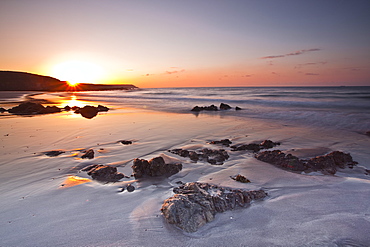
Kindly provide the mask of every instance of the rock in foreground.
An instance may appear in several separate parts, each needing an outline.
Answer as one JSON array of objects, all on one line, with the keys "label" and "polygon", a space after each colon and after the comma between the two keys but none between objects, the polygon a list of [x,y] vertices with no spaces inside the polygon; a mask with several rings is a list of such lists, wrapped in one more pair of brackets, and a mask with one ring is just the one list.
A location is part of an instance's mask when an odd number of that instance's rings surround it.
[{"label": "rock in foreground", "polygon": [[138,159],[138,158],[133,161],[132,170],[133,168],[133,174],[135,178],[141,178],[147,176],[153,177],[162,176],[170,176],[175,174],[182,170],[182,165],[181,163],[173,164],[166,164],[163,158],[161,157],[157,157],[148,161],[144,159]]},{"label": "rock in foreground", "polygon": [[91,165],[82,169],[81,171],[86,171],[88,175],[89,175],[94,179],[103,182],[117,182],[126,176],[123,173],[117,172],[117,168],[115,167],[104,165]]},{"label": "rock in foreground", "polygon": [[331,174],[335,174],[338,168],[344,168],[349,167],[351,168],[358,163],[352,159],[351,155],[339,151],[335,151],[330,153],[323,156],[319,156],[312,158],[308,160],[300,159],[297,157],[290,154],[286,154],[277,149],[273,151],[268,151],[262,152],[256,155],[257,159],[277,166],[283,168],[294,171],[302,172],[302,171],[306,172],[319,171],[325,173]]},{"label": "rock in foreground", "polygon": [[187,232],[196,232],[200,227],[213,220],[217,212],[223,212],[227,210],[233,210],[234,208],[247,206],[251,201],[261,199],[267,196],[267,193],[262,190],[254,191],[248,191],[237,189],[226,188],[206,183],[193,182],[191,183],[187,183],[178,187],[173,190],[175,195],[165,200],[161,209],[163,215],[168,223],[173,224]]}]

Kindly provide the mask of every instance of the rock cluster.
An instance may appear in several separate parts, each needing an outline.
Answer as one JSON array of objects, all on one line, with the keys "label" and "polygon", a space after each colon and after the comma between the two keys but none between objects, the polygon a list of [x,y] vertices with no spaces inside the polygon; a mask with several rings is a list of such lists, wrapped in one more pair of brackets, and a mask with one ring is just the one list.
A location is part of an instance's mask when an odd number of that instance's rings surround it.
[{"label": "rock cluster", "polygon": [[256,156],[257,159],[277,166],[283,168],[294,171],[300,172],[304,171],[305,172],[319,171],[330,174],[335,174],[338,168],[342,168],[342,169],[347,167],[352,168],[358,163],[353,160],[350,154],[344,153],[339,151],[335,151],[330,153],[323,156],[318,156],[307,160],[301,159],[297,157],[290,154],[286,154],[277,149],[273,151],[265,151],[258,154]]},{"label": "rock cluster", "polygon": [[189,157],[192,161],[196,162],[199,160],[203,160],[213,165],[222,165],[224,161],[228,159],[230,157],[229,156],[226,150],[222,149],[216,150],[205,148],[200,150],[199,151],[199,152],[194,151],[190,151],[182,149],[178,149],[168,150],[170,152],[174,154],[178,155],[182,157]]},{"label": "rock cluster", "polygon": [[[45,114],[58,113],[58,112],[74,110],[75,113],[79,113],[80,114],[84,117],[89,119],[94,117],[99,113],[97,112],[108,111],[109,109],[110,108],[100,105],[96,106],[98,107],[90,106],[88,105],[81,108],[76,106],[72,107],[67,106],[63,108],[60,108],[56,106],[48,106],[44,107],[43,105],[39,103],[29,102],[25,102],[20,104],[19,105],[7,110],[10,113],[20,115],[28,115]],[[6,111],[3,107],[2,113]]]},{"label": "rock cluster", "polygon": [[191,182],[180,186],[174,189],[175,195],[165,200],[161,209],[164,217],[168,223],[173,224],[187,232],[195,232],[202,226],[214,219],[216,213],[234,209],[234,208],[247,206],[253,200],[263,199],[268,194],[262,190],[252,191],[248,191],[237,189],[231,189],[205,183]]},{"label": "rock cluster", "polygon": [[44,114],[54,113],[61,112],[61,109],[55,106],[50,106],[44,107],[42,104],[38,103],[28,102],[24,102],[26,103],[22,103],[10,109],[8,109],[9,114],[10,113],[22,115]]},{"label": "rock cluster", "polygon": [[134,159],[132,167],[133,171],[133,174],[135,178],[141,178],[147,176],[153,177],[160,176],[170,176],[175,174],[182,170],[182,165],[181,163],[173,164],[166,164],[163,158],[161,157],[156,157],[148,161],[144,159]]},{"label": "rock cluster", "polygon": [[[225,110],[229,110],[233,108],[229,105],[224,103],[221,103],[219,107],[219,108],[213,104],[209,106],[197,106],[193,107],[191,111],[195,112],[206,111],[212,111]],[[236,105],[235,110],[241,110],[241,108],[237,106]]]},{"label": "rock cluster", "polygon": [[263,149],[269,149],[281,144],[278,142],[274,142],[270,140],[265,140],[259,144],[252,143],[250,144],[243,144],[235,145],[231,146],[231,151],[235,151],[248,150],[255,152],[258,152]]},{"label": "rock cluster", "polygon": [[84,171],[94,179],[103,182],[117,182],[126,176],[123,173],[117,172],[117,168],[115,167],[104,165],[91,165],[82,169],[81,171]]}]

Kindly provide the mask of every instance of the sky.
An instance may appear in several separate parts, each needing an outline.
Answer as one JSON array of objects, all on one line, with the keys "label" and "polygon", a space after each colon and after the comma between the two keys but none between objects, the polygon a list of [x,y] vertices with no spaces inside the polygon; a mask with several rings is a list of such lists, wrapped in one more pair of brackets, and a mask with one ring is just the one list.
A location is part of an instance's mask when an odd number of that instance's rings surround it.
[{"label": "sky", "polygon": [[51,76],[71,82],[132,84],[144,88],[166,87],[223,86],[331,86],[370,85],[370,0],[364,0],[97,0],[0,0],[0,70],[21,71]]}]

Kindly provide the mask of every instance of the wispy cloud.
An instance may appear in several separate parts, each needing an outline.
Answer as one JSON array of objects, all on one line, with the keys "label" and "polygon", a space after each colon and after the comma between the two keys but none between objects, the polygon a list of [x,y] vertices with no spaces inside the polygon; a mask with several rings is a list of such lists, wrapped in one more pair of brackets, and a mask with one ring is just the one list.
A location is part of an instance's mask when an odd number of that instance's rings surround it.
[{"label": "wispy cloud", "polygon": [[314,48],[312,49],[305,49],[293,52],[292,52],[285,54],[277,55],[273,55],[262,57],[260,58],[263,59],[270,59],[281,58],[289,56],[294,56],[299,55],[310,52],[318,51],[322,50],[318,48]]},{"label": "wispy cloud", "polygon": [[305,75],[310,76],[316,76],[320,74],[315,73],[305,73]]},{"label": "wispy cloud", "polygon": [[308,66],[323,65],[327,64],[327,62],[311,62],[309,63],[299,64],[293,68],[298,69],[302,67]]},{"label": "wispy cloud", "polygon": [[182,70],[174,70],[166,71],[165,74],[173,74],[180,73],[185,71],[185,69],[180,69]]}]

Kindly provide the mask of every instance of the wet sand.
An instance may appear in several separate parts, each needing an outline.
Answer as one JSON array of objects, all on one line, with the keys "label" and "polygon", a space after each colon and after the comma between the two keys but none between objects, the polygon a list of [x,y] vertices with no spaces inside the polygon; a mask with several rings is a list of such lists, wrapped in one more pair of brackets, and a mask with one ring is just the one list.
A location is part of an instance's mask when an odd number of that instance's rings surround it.
[{"label": "wet sand", "polygon": [[[0,246],[162,246],[170,244],[180,246],[367,246],[370,242],[370,177],[362,173],[365,168],[369,169],[369,137],[359,133],[339,132],[284,125],[252,119],[247,120],[210,114],[201,115],[168,113],[139,109],[117,107],[106,113],[100,113],[94,119],[86,119],[77,114],[69,112],[30,117],[0,118]],[[164,221],[160,211],[163,201],[173,195],[172,189],[177,186],[177,181],[188,182],[205,182],[228,187],[254,190],[263,189],[268,193],[268,197],[245,208],[218,214],[213,222],[207,224],[194,233],[186,233]],[[334,176],[316,174],[298,174],[283,170],[255,159],[253,153],[246,151],[231,152],[229,148],[208,144],[211,140],[219,140],[229,138],[234,144],[256,142],[268,139],[282,143],[275,148],[290,152],[302,158],[310,157],[337,150],[349,153],[359,164],[358,168],[341,170]],[[183,163],[183,170],[168,178],[154,178],[139,180],[124,178],[120,182],[106,184],[95,181],[79,169],[92,164],[100,164],[116,166],[118,170],[128,176],[132,174],[132,160],[136,158],[150,159],[161,155],[168,162],[174,161]],[[194,150],[205,147],[214,149],[225,148],[231,157],[220,167],[201,161],[194,163],[188,159],[169,153],[169,149],[181,148]],[[93,148],[95,152],[95,159],[81,159],[81,150]],[[240,173],[249,179],[252,183],[243,184],[229,178]],[[134,192],[119,192],[128,182],[137,188]],[[55,157],[46,156],[45,151],[60,150],[65,152]],[[119,140],[130,140],[134,144],[122,145]]]}]

